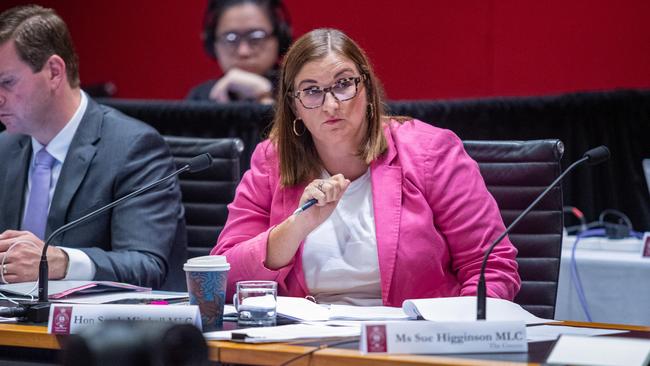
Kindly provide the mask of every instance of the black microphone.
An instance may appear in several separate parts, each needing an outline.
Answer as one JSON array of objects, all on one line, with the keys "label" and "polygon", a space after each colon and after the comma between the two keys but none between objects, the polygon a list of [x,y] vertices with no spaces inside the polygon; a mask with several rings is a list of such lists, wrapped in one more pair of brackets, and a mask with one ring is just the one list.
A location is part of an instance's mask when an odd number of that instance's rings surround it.
[{"label": "black microphone", "polygon": [[586,162],[589,165],[596,165],[609,159],[610,155],[609,149],[602,144],[601,146],[591,149],[584,153],[582,158],[573,163],[544,190],[523,212],[518,215],[515,219],[497,239],[495,239],[485,253],[482,263],[479,279],[477,285],[477,320],[486,320],[486,300],[487,294],[486,287],[485,272],[488,258],[495,246],[501,242],[505,237],[548,193],[556,185],[570,172],[578,166]]},{"label": "black microphone", "polygon": [[583,154],[583,158],[585,157],[588,159],[587,162],[588,165],[595,165],[608,160],[610,157],[610,151],[606,146],[602,145],[587,151]]},{"label": "black microphone", "polygon": [[44,322],[48,320],[50,304],[48,300],[48,271],[47,250],[50,243],[53,239],[62,233],[118,205],[123,202],[139,195],[169,180],[186,171],[192,173],[204,170],[211,166],[213,159],[210,154],[207,153],[191,158],[184,166],[172,173],[108,204],[60,227],[49,235],[44,244],[39,267],[38,282],[38,302],[22,304],[16,308],[10,308],[7,316],[13,317],[17,317],[30,322]]}]

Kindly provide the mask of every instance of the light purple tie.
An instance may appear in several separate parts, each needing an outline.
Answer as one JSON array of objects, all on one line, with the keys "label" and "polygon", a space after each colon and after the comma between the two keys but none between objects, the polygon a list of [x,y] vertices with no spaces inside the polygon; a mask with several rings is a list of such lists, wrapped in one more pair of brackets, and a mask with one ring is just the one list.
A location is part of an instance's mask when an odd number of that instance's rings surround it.
[{"label": "light purple tie", "polygon": [[56,159],[48,153],[44,147],[36,154],[34,168],[31,177],[31,190],[29,196],[29,201],[25,211],[22,228],[22,230],[30,231],[38,237],[44,240],[44,236],[47,222],[49,201],[49,193],[51,181],[51,171]]}]

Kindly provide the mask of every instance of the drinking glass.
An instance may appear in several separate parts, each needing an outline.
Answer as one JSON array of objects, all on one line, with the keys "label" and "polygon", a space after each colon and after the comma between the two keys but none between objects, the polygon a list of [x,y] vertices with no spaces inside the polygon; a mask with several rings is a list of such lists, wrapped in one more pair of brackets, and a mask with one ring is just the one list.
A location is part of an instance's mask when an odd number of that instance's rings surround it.
[{"label": "drinking glass", "polygon": [[274,281],[239,281],[236,285],[236,292],[233,298],[233,303],[238,312],[238,324],[244,326],[274,326],[276,323],[277,283]]}]

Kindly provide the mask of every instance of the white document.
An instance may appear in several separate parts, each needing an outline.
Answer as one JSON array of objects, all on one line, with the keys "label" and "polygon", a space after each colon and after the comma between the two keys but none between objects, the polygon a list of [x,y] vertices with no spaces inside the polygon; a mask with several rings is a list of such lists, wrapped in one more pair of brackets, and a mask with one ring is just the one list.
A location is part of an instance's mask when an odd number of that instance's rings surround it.
[{"label": "white document", "polygon": [[[364,321],[404,320],[417,318],[420,314],[425,320],[438,321],[476,321],[476,297],[461,297],[441,298],[406,300],[401,308],[382,306],[372,306],[368,307],[345,305],[320,305],[303,298],[277,296],[277,314],[296,321],[312,322],[341,320]],[[487,319],[495,321],[509,321],[516,320],[523,321],[527,324],[538,324],[556,322],[555,320],[538,318],[526,311],[518,305],[506,300],[487,298]]]},{"label": "white document", "polygon": [[571,335],[594,336],[618,334],[625,333],[629,331],[621,330],[594,328],[588,328],[567,326],[551,325],[538,325],[536,326],[531,326],[527,328],[527,338],[528,342],[554,341],[561,335]]},{"label": "white document", "polygon": [[[443,322],[476,321],[477,305],[477,300],[475,296],[438,298],[406,300],[402,306],[405,313],[412,317],[422,316],[426,320]],[[554,320],[539,318],[528,312],[519,305],[506,300],[493,298],[487,298],[486,318],[490,321],[512,321],[516,320],[525,322],[526,325],[558,322]]]},{"label": "white document", "polygon": [[329,317],[330,320],[354,320],[358,321],[373,320],[406,320],[410,317],[404,312],[402,308],[383,306],[361,306],[339,305],[331,305]]},{"label": "white document", "polygon": [[329,319],[329,310],[328,308],[315,303],[304,298],[294,297],[285,297],[279,296],[277,299],[277,306],[276,310],[278,314],[293,320],[300,321],[325,321]]},{"label": "white document", "polygon": [[591,337],[568,335],[563,335],[556,343],[547,360],[547,364],[559,364],[603,366],[646,366],[650,361],[650,340],[619,337]]},{"label": "white document", "polygon": [[321,325],[295,324],[270,327],[251,328],[227,331],[221,331],[207,332],[203,334],[206,340],[234,340],[249,343],[266,343],[316,339],[358,337],[360,334],[360,327],[356,326],[350,327],[333,327]]},{"label": "white document", "polygon": [[358,321],[375,320],[405,320],[409,318],[401,308],[382,306],[372,306],[368,307],[345,305],[323,305],[315,303],[304,298],[294,297],[285,297],[279,296],[277,299],[277,314],[296,321],[313,322],[333,320],[354,320]]}]

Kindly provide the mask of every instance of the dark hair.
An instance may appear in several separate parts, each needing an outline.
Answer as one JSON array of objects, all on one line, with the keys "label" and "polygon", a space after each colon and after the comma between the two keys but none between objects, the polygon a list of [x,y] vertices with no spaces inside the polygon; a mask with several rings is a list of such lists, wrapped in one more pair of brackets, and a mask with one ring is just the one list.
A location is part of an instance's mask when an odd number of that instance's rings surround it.
[{"label": "dark hair", "polygon": [[65,61],[68,82],[71,87],[78,87],[80,83],[78,67],[78,57],[75,51],[69,31],[65,23],[54,10],[35,5],[29,5],[11,8],[0,14],[0,44],[13,40],[19,57],[24,62],[35,72],[40,72],[48,59],[53,55],[57,55]]},{"label": "dark hair", "polygon": [[287,53],[282,65],[275,113],[269,137],[278,149],[281,186],[291,186],[318,177],[322,168],[322,163],[315,148],[311,134],[307,131],[297,137],[293,130],[293,122],[296,116],[292,107],[296,100],[290,94],[297,75],[306,63],[323,58],[331,52],[350,60],[364,77],[364,85],[368,103],[366,116],[368,124],[364,138],[359,147],[358,154],[368,165],[386,150],[387,144],[383,131],[382,124],[385,114],[383,89],[375,74],[368,58],[360,46],[345,34],[337,29],[315,29],[296,40]]},{"label": "dark hair", "polygon": [[216,59],[217,57],[214,47],[216,39],[215,32],[219,19],[226,10],[233,6],[249,3],[258,6],[266,12],[273,27],[273,33],[278,39],[279,47],[278,54],[280,58],[286,53],[292,41],[291,30],[291,23],[288,10],[281,0],[209,0],[208,5],[204,17],[204,23],[202,37],[204,49],[211,58]]}]

